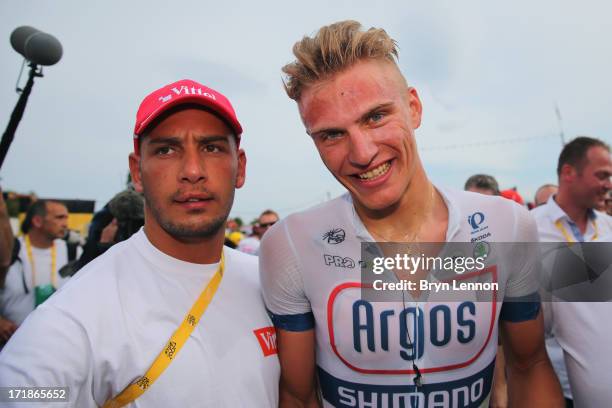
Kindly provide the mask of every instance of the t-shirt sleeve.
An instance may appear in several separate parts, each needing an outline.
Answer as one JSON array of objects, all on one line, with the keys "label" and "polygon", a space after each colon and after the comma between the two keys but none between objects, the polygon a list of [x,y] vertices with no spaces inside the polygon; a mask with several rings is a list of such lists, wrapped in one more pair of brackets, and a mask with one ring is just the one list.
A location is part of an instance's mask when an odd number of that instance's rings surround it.
[{"label": "t-shirt sleeve", "polygon": [[[43,305],[30,315],[13,335],[0,354],[0,387],[66,387],[68,400],[63,402],[52,402],[53,407],[95,406],[91,392],[91,384],[87,385],[91,375],[91,351],[84,328],[60,310]],[[24,403],[18,402],[13,405],[3,401],[2,406],[24,407]]]},{"label": "t-shirt sleeve", "polygon": [[538,293],[538,276],[540,257],[538,243],[538,232],[535,220],[527,210],[517,204],[513,203],[512,208],[514,221],[514,243],[506,243],[501,245],[508,245],[508,256],[507,260],[511,270],[506,285],[504,300],[501,311],[500,319],[513,322],[518,322],[535,319],[540,311],[540,297]]},{"label": "t-shirt sleeve", "polygon": [[300,263],[294,243],[289,233],[287,219],[267,232],[260,245],[259,265],[263,295],[265,303],[274,325],[278,328],[291,331],[304,331],[314,328],[314,319],[309,301],[305,293],[304,286],[300,270]]}]

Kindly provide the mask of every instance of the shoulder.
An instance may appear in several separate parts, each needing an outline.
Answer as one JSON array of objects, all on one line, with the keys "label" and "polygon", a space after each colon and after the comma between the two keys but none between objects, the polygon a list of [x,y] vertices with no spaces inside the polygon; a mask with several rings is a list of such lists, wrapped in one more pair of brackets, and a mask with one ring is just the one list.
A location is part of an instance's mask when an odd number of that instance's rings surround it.
[{"label": "shoulder", "polygon": [[495,196],[460,190],[448,188],[440,188],[440,190],[446,198],[466,213],[487,210],[495,210],[504,212],[506,211],[510,212],[515,208],[524,208],[515,202],[499,196]]},{"label": "shoulder", "polygon": [[327,232],[335,230],[345,230],[352,225],[351,216],[352,208],[352,202],[349,194],[345,193],[337,198],[292,214],[277,222],[273,227],[268,230],[263,238],[261,243],[263,247],[273,242],[284,241],[289,240],[294,241],[311,240],[313,239],[320,240]]},{"label": "shoulder", "polygon": [[131,237],[130,239],[117,244],[82,268],[62,286],[54,296],[47,301],[49,305],[64,310],[78,310],[79,306],[103,301],[109,297],[114,296],[122,276],[137,275],[139,268],[135,267],[137,255]]},{"label": "shoulder", "polygon": [[253,269],[257,270],[257,257],[226,246],[224,246],[223,249],[225,258],[227,262],[240,267],[242,269],[247,269],[245,270]]},{"label": "shoulder", "polygon": [[596,222],[606,226],[608,228],[612,229],[612,216],[600,211],[594,210]]},{"label": "shoulder", "polygon": [[545,203],[531,210],[530,212],[534,219],[538,222],[548,219],[551,212],[551,204],[549,203]]},{"label": "shoulder", "polygon": [[446,199],[449,210],[460,221],[460,228],[465,228],[473,234],[488,229],[487,234],[492,241],[505,241],[512,242],[518,240],[531,240],[537,229],[533,217],[526,208],[511,200],[498,196],[492,196],[471,192],[444,188],[439,190]]},{"label": "shoulder", "polygon": [[456,207],[459,212],[469,224],[468,218],[473,217],[478,213],[478,218],[483,218],[493,220],[505,220],[528,216],[529,212],[526,208],[511,200],[498,196],[487,195],[473,192],[445,188],[440,190],[452,207]]},{"label": "shoulder", "polygon": [[227,271],[233,275],[239,276],[249,281],[258,283],[258,260],[257,256],[241,252],[241,251],[227,247],[223,247]]}]

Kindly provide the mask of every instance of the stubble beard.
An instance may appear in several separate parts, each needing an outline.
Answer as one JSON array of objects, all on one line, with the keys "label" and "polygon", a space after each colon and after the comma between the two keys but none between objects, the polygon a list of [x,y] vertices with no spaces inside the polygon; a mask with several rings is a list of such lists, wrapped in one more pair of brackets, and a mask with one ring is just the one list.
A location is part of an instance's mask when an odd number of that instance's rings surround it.
[{"label": "stubble beard", "polygon": [[194,239],[201,239],[210,238],[216,235],[220,230],[224,228],[232,206],[234,197],[234,191],[232,191],[225,207],[220,215],[206,222],[200,222],[196,224],[191,224],[187,222],[183,223],[176,223],[164,216],[163,210],[159,207],[157,202],[148,193],[147,187],[143,186],[143,192],[146,207],[148,208],[158,224],[167,234],[180,241],[190,241]]}]

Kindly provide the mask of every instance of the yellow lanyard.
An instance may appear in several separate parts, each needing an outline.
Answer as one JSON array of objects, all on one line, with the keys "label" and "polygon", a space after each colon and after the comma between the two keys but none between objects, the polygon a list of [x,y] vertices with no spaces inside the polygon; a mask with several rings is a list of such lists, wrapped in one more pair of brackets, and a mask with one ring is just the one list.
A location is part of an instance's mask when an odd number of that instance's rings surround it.
[{"label": "yellow lanyard", "polygon": [[224,255],[222,251],[219,267],[206,287],[202,292],[185,317],[181,324],[173,334],[162,351],[159,354],[146,373],[136,381],[128,386],[118,395],[104,404],[102,408],[117,408],[125,406],[140,397],[158,378],[176,356],[181,349],[206,310],[213,298],[217,290],[222,278],[224,270]]},{"label": "yellow lanyard", "polygon": [[[32,251],[32,247],[29,235],[26,234],[24,238],[25,239],[26,251],[29,261],[31,269],[32,275],[32,288],[36,288],[36,269],[33,255]],[[55,243],[54,241],[51,250],[51,283],[54,288],[57,288],[56,279],[56,272],[57,256]]]},{"label": "yellow lanyard", "polygon": [[[561,232],[568,243],[572,243],[573,241],[570,235],[565,228],[562,223],[561,219],[560,219],[556,221],[555,225],[560,232]],[[591,240],[591,241],[595,241],[598,237],[598,229],[595,220],[593,220],[594,234]]]}]

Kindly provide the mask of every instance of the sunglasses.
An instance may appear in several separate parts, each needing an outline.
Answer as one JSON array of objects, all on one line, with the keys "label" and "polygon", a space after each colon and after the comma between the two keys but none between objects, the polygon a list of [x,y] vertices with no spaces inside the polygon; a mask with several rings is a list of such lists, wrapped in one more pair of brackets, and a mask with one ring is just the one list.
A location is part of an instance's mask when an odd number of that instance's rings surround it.
[{"label": "sunglasses", "polygon": [[277,222],[275,221],[273,222],[265,223],[261,223],[260,222],[259,227],[264,228],[268,228],[275,224]]}]

